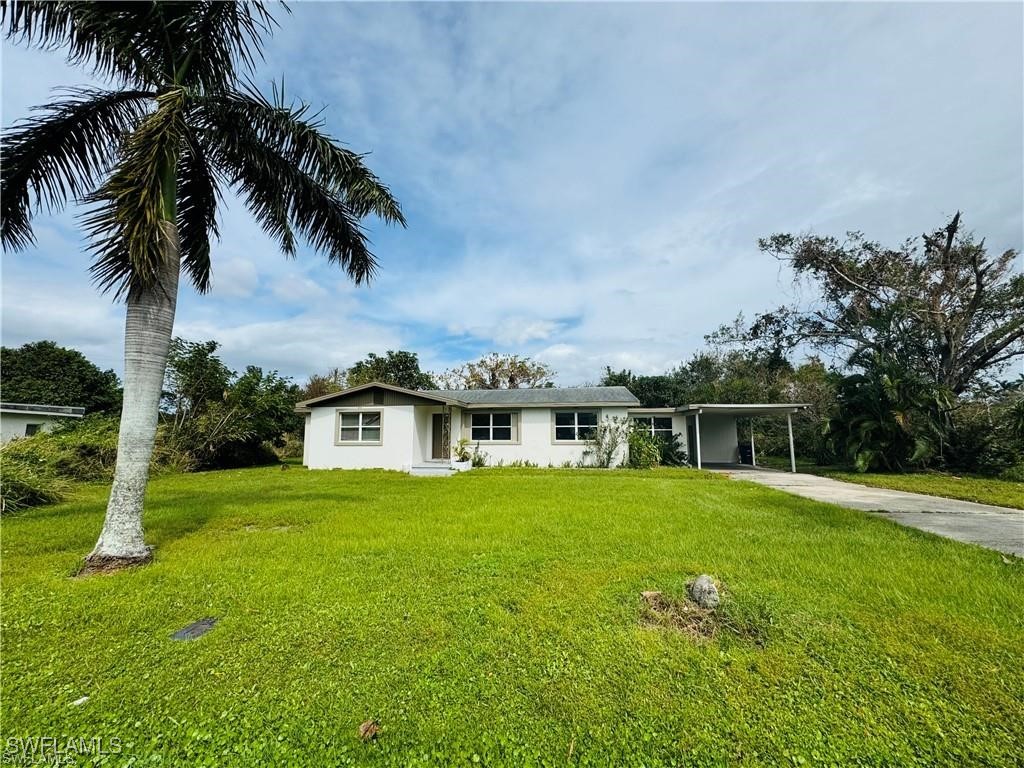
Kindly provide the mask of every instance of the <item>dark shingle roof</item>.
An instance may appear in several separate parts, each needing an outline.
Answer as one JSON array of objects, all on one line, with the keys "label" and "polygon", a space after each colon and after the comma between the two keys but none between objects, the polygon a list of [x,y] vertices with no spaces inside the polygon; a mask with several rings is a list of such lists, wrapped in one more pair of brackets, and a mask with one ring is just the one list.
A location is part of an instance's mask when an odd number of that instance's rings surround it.
[{"label": "dark shingle roof", "polygon": [[585,387],[489,390],[426,390],[424,393],[475,406],[483,405],[506,406],[518,405],[525,406],[566,405],[606,405],[639,406],[639,401],[627,388],[619,386]]}]

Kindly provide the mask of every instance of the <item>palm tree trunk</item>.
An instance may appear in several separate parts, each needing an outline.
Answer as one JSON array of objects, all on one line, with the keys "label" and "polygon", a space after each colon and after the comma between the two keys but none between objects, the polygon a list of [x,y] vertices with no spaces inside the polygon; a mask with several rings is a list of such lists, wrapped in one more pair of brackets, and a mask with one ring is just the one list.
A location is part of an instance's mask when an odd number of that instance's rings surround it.
[{"label": "palm tree trunk", "polygon": [[142,520],[143,506],[158,419],[158,412],[175,313],[180,265],[180,253],[176,223],[165,220],[162,224],[165,259],[155,286],[130,291],[126,304],[124,389],[115,473],[102,532],[96,545],[86,562],[86,568],[100,568],[146,562],[151,558],[151,549],[145,544]]}]

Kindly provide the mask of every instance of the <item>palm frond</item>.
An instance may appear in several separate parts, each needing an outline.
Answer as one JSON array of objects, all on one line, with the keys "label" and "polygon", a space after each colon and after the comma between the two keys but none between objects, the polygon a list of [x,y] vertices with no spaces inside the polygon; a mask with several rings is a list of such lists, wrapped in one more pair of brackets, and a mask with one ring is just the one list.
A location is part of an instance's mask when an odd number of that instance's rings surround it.
[{"label": "palm frond", "polygon": [[197,141],[190,135],[185,140],[178,171],[178,197],[177,214],[182,268],[189,276],[197,291],[204,293],[209,290],[211,271],[211,250],[210,239],[220,237],[216,221],[218,198],[217,185],[213,170],[207,162]]},{"label": "palm frond", "polygon": [[154,94],[146,91],[108,91],[92,88],[68,89],[68,97],[36,109],[34,115],[17,123],[4,135],[0,149],[0,232],[4,249],[20,250],[34,241],[30,219],[32,212],[44,207],[52,211],[60,208],[70,199],[80,199],[94,190],[113,162],[121,139],[142,119]]},{"label": "palm frond", "polygon": [[94,264],[91,268],[95,281],[103,291],[113,290],[118,297],[136,288],[155,286],[164,254],[161,221],[176,219],[174,197],[170,199],[170,211],[164,185],[172,182],[187,129],[185,121],[186,96],[183,89],[172,89],[157,96],[157,107],[124,142],[121,159],[109,178],[89,200],[97,206],[84,217],[85,229],[93,239]]},{"label": "palm frond", "polygon": [[287,102],[283,88],[275,87],[272,99],[268,99],[251,86],[242,91],[227,91],[216,99],[216,109],[233,123],[249,125],[257,138],[319,183],[342,196],[351,211],[360,217],[374,214],[387,223],[406,224],[399,204],[390,191],[364,163],[364,157],[341,146],[322,130],[324,124],[319,114],[312,112],[310,105],[302,102]]},{"label": "palm frond", "polygon": [[167,45],[155,12],[158,4],[154,2],[76,2],[41,0],[9,0],[3,3],[2,22],[6,36],[18,42],[46,49],[66,48],[69,64],[87,66],[94,74],[141,86],[155,87],[168,79],[154,65],[157,60],[154,55]]},{"label": "palm frond", "polygon": [[184,53],[178,65],[179,82],[208,92],[233,86],[237,79],[239,64],[245,72],[252,73],[258,61],[262,60],[262,37],[271,33],[278,24],[262,2],[225,2],[219,0],[189,3],[190,11],[184,30],[188,36],[182,49]]},{"label": "palm frond", "polygon": [[370,280],[376,268],[376,260],[368,248],[366,235],[360,226],[358,214],[350,208],[343,195],[306,171],[303,165],[294,161],[294,156],[269,143],[248,123],[236,123],[237,114],[229,109],[222,109],[219,101],[200,101],[196,113],[197,121],[205,127],[202,141],[211,160],[240,192],[250,210],[266,231],[277,239],[287,254],[295,253],[293,229],[298,231],[315,250],[325,254],[330,262],[342,266],[356,283]]}]

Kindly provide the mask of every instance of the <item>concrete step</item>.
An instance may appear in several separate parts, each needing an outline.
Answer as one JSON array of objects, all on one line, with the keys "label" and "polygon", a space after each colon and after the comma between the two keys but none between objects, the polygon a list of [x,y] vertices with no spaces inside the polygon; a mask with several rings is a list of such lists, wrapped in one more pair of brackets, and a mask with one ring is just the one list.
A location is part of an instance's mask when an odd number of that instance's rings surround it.
[{"label": "concrete step", "polygon": [[457,472],[447,463],[439,463],[434,463],[413,465],[410,469],[410,474],[414,476],[430,476],[437,477],[454,475]]}]

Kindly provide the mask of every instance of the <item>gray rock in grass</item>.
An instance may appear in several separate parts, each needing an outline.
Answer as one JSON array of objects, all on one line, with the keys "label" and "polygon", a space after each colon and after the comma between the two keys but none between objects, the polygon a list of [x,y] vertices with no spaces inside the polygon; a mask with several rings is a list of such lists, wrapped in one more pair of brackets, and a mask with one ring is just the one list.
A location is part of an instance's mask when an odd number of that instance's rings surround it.
[{"label": "gray rock in grass", "polygon": [[712,579],[709,575],[703,574],[694,580],[688,587],[689,594],[692,600],[699,606],[706,609],[713,609],[717,607],[720,602],[719,592]]}]

